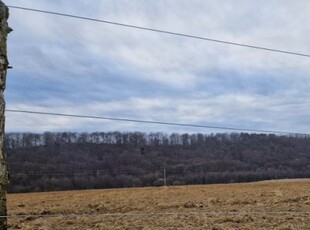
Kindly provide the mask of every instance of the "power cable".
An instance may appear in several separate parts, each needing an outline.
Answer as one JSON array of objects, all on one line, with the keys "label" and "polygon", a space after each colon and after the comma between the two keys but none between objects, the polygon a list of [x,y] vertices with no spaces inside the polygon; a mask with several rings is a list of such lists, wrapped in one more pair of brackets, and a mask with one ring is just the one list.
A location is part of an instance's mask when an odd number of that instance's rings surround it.
[{"label": "power cable", "polygon": [[197,39],[212,42],[220,43],[228,45],[243,47],[248,48],[261,50],[271,52],[275,52],[284,54],[300,56],[309,58],[310,54],[306,54],[298,52],[294,52],[290,51],[277,49],[246,44],[216,39],[193,35],[183,33],[167,31],[167,30],[156,29],[147,27],[143,27],[134,25],[115,22],[104,20],[87,17],[75,15],[56,12],[44,10],[9,5],[9,8],[22,10],[35,12],[54,15],[73,18],[83,20],[91,21],[95,22],[108,24],[118,26],[141,30],[154,32],[166,34],[178,36],[194,39]]},{"label": "power cable", "polygon": [[106,171],[98,170],[98,172],[93,170],[86,170],[82,172],[14,172],[14,171],[9,174],[12,176],[76,176],[80,175],[83,176],[88,176],[97,175],[101,176],[110,175],[143,175],[147,173],[150,174],[159,174],[162,172],[160,171],[143,170],[129,171],[116,172],[114,171]]},{"label": "power cable", "polygon": [[[12,177],[27,176],[31,177],[32,176],[55,176],[55,177],[59,176],[63,177],[64,176],[92,176],[96,175],[99,176],[118,176],[122,175],[133,176],[139,176],[147,174],[162,174],[163,170],[159,171],[143,170],[117,172],[111,171],[106,171],[98,170],[98,172],[91,170],[86,170],[82,172],[40,172],[14,171],[9,170],[10,172],[10,176]],[[228,173],[226,172],[214,171],[199,171],[179,170],[166,170],[166,173],[172,175],[202,175],[215,174],[220,175],[220,174],[224,175]],[[237,171],[233,172],[229,172],[230,175],[237,175],[241,173],[245,174],[249,173],[262,174],[268,173],[268,171]],[[307,174],[310,174],[310,171],[305,171],[301,173]],[[279,173],[285,173],[288,171],[279,171]],[[297,173],[299,172],[295,171],[293,171]]]},{"label": "power cable", "polygon": [[310,212],[304,211],[274,211],[253,211],[227,212],[216,211],[212,212],[173,212],[141,213],[101,213],[103,214],[95,213],[91,213],[69,214],[28,214],[30,215],[25,214],[21,215],[21,214],[2,216],[0,218],[27,218],[31,217],[36,218],[76,218],[81,217],[92,218],[99,217],[103,218],[112,217],[141,217],[164,216],[220,216],[243,215],[249,215],[253,216],[262,215],[262,216],[269,215],[299,215],[297,216],[306,215],[310,215]]},{"label": "power cable", "polygon": [[161,125],[174,126],[187,127],[198,128],[217,129],[222,130],[239,131],[252,132],[265,133],[269,133],[285,135],[297,135],[306,136],[310,135],[310,134],[292,132],[288,132],[271,130],[255,129],[239,128],[220,126],[203,125],[197,124],[176,123],[172,122],[154,121],[145,120],[133,119],[125,118],[105,117],[99,116],[81,115],[73,114],[55,113],[49,112],[29,111],[25,110],[7,109],[6,112],[17,113],[33,114],[38,115],[44,115],[55,116],[68,117],[79,118],[88,119],[107,120],[112,121],[131,122],[135,123],[154,124]]}]

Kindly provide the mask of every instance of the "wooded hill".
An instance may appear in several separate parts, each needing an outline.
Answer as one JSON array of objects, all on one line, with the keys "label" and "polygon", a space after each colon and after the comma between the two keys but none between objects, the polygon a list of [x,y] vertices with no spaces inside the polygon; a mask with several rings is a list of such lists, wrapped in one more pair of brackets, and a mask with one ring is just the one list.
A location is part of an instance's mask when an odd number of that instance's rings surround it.
[{"label": "wooded hill", "polygon": [[147,186],[158,186],[163,185],[164,170],[166,171],[167,185],[198,184],[246,182],[270,179],[291,178],[310,178],[310,136],[283,136],[260,134],[235,133],[229,134],[175,134],[130,132],[123,133],[119,132],[75,133],[68,132],[58,133],[46,132],[42,134],[26,133],[7,133],[5,140],[5,146],[10,174],[10,192],[22,192],[82,189],[130,187]]}]

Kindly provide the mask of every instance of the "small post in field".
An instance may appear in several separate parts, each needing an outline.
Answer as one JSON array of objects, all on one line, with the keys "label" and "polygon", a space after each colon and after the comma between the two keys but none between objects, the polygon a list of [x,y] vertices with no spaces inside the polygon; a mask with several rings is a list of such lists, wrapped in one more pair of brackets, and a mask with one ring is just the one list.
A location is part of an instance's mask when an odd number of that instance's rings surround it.
[{"label": "small post in field", "polygon": [[166,186],[167,185],[166,180],[166,169],[164,169],[164,186]]},{"label": "small post in field", "polygon": [[278,178],[277,176],[277,172],[275,168],[274,170],[274,174],[276,182]]}]

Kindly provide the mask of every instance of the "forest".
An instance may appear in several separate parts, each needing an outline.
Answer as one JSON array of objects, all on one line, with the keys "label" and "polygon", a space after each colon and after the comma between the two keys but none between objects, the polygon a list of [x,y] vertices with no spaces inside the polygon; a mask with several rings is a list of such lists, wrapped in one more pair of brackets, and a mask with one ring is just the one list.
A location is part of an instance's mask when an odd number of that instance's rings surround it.
[{"label": "forest", "polygon": [[46,132],[41,134],[31,133],[7,133],[5,137],[5,148],[10,176],[9,193],[52,191],[112,188],[158,186],[163,186],[165,177],[167,186],[174,185],[203,184],[245,182],[264,180],[288,178],[310,178],[310,137],[305,135],[286,135],[264,134],[234,133],[203,134],[199,133],[193,134],[164,133],[122,132],[109,132],[80,133],[68,132]]}]

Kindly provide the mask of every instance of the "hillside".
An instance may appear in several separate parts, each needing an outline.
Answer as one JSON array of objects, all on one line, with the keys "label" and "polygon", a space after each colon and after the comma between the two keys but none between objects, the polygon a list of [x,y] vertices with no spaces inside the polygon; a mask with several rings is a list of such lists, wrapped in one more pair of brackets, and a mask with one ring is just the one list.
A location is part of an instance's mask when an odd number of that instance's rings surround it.
[{"label": "hillside", "polygon": [[[35,214],[33,215],[77,214],[77,216],[45,217],[37,217],[9,218],[10,229],[22,229],[26,230],[47,229],[61,230],[66,229],[175,229],[215,229],[219,230],[238,229],[292,229],[305,230],[310,228],[310,180],[285,180],[277,181],[222,185],[184,186],[153,188],[97,190],[40,193],[22,194],[9,194],[8,199],[9,214],[14,215]],[[78,216],[80,214],[90,214],[87,216]],[[125,214],[124,217],[118,214]],[[114,214],[116,216],[108,216]]]},{"label": "hillside", "polygon": [[9,192],[21,192],[69,190],[134,187],[158,186],[163,185],[164,170],[166,171],[167,185],[205,184],[243,182],[287,178],[310,178],[310,138],[306,136],[282,136],[259,134],[214,134],[210,135],[198,134],[187,134],[141,133],[137,132],[129,133],[114,132],[80,133],[46,133],[42,134],[22,133],[15,133],[7,134],[5,143],[11,180]]}]

